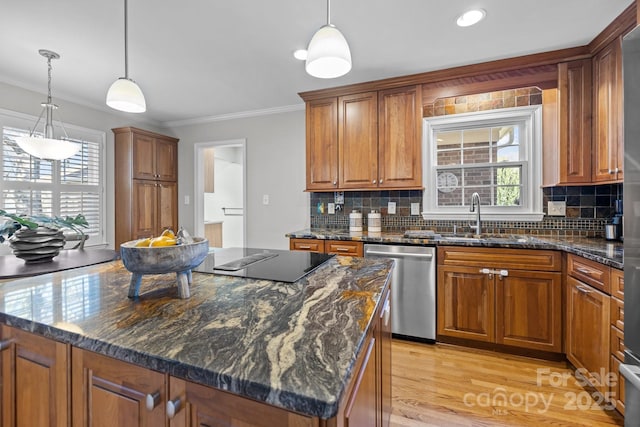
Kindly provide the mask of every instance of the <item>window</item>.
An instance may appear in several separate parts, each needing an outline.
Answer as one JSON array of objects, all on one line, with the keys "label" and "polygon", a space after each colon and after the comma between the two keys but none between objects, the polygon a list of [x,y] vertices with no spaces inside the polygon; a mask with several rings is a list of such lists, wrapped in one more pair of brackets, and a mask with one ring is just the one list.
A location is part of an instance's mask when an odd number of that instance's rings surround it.
[{"label": "window", "polygon": [[428,219],[468,219],[472,193],[479,193],[484,218],[499,219],[542,220],[540,180],[541,176],[541,105],[452,115],[424,119],[424,174],[425,180],[424,210]]},{"label": "window", "polygon": [[103,186],[104,162],[104,133],[70,126],[65,126],[70,138],[81,145],[80,151],[71,158],[60,161],[43,160],[32,157],[19,148],[14,139],[19,136],[27,135],[36,118],[2,110],[0,114],[0,129],[2,133],[2,143],[0,153],[0,207],[10,212],[62,216],[75,216],[81,212],[86,218],[90,226],[82,231],[90,236],[86,246],[105,244]]}]

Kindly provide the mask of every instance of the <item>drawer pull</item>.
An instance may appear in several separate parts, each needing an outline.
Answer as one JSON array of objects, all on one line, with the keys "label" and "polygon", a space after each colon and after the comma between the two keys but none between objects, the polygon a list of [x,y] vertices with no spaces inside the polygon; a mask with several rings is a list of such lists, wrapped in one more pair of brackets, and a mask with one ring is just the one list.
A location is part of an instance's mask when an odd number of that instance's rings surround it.
[{"label": "drawer pull", "polygon": [[388,326],[390,318],[390,304],[389,299],[386,299],[383,311],[384,315],[384,325],[387,326]]},{"label": "drawer pull", "polygon": [[576,271],[583,274],[590,276],[591,276],[592,272],[592,271],[585,268],[584,268],[578,267],[580,268],[576,268]]},{"label": "drawer pull", "polygon": [[172,420],[175,416],[180,410],[182,406],[182,402],[180,398],[177,398],[173,400],[168,400],[166,405],[166,409],[167,417]]},{"label": "drawer pull", "polygon": [[575,287],[582,293],[587,294],[588,294],[592,292],[592,291],[583,286],[579,285]]},{"label": "drawer pull", "polygon": [[161,392],[157,391],[155,393],[149,394],[146,395],[145,402],[146,409],[149,411],[153,411],[158,405],[160,401],[160,393]]},{"label": "drawer pull", "polygon": [[337,247],[336,246],[335,251],[340,252],[348,252],[352,249],[348,248],[342,247]]},{"label": "drawer pull", "polygon": [[299,245],[298,248],[303,249],[311,249],[311,246],[309,245]]},{"label": "drawer pull", "polygon": [[3,351],[10,348],[11,343],[12,345],[13,339],[6,339],[8,340],[4,340],[0,341],[0,351]]}]

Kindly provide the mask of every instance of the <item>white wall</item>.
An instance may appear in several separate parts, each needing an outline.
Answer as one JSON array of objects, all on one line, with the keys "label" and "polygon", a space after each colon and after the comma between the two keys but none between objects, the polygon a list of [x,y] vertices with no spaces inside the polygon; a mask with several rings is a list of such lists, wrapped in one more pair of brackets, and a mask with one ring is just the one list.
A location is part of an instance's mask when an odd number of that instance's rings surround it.
[{"label": "white wall", "polygon": [[[114,234],[114,220],[115,216],[114,207],[114,137],[111,129],[116,127],[133,126],[170,135],[167,130],[158,127],[156,122],[144,121],[144,114],[139,115],[116,112],[105,105],[103,110],[70,102],[57,98],[54,90],[53,101],[61,107],[54,115],[55,120],[62,120],[63,124],[71,124],[104,132],[106,137],[106,169],[105,173],[106,235],[109,247],[113,248]],[[0,82],[0,108],[32,115],[36,117],[41,113],[40,103],[46,99],[46,93],[38,93]]]},{"label": "white wall", "polygon": [[[247,206],[245,206],[245,214],[247,218],[247,243],[248,247],[288,249],[288,240],[284,233],[308,227],[309,219],[309,194],[304,192],[305,186],[305,113],[303,109],[297,111],[256,117],[244,118],[171,128],[170,133],[180,138],[179,147],[179,223],[188,230],[194,230],[194,219],[193,204],[184,205],[184,195],[194,199],[194,143],[225,140],[246,139]],[[269,194],[270,204],[266,206],[262,204],[263,194]]]}]

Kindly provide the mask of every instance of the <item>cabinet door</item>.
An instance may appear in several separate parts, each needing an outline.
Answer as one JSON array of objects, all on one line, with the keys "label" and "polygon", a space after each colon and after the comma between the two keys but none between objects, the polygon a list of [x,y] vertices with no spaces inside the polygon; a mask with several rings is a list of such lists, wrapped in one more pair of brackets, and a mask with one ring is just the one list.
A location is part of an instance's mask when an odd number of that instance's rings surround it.
[{"label": "cabinet door", "polygon": [[336,97],[308,102],[306,106],[306,174],[307,190],[329,190],[338,188],[338,102]]},{"label": "cabinet door", "polygon": [[156,167],[156,151],[155,138],[145,135],[133,133],[132,157],[133,179],[142,179],[153,180],[157,178]]},{"label": "cabinet door", "polygon": [[176,233],[178,228],[177,213],[177,183],[173,182],[159,182],[157,188],[157,223],[156,234],[168,228],[172,229]]},{"label": "cabinet door", "polygon": [[43,427],[66,426],[69,422],[68,380],[69,376],[69,346],[3,325],[2,330],[3,343],[12,339],[11,345],[2,353],[2,426],[10,427],[15,426]]},{"label": "cabinet door", "polygon": [[467,267],[438,266],[437,300],[438,334],[448,336],[490,342],[494,342],[495,333],[494,329],[495,289],[493,276],[481,273],[479,268]]},{"label": "cabinet door", "polygon": [[170,141],[160,139],[156,139],[155,156],[155,168],[156,178],[163,181],[177,181],[177,166],[178,162],[177,155],[177,143]]},{"label": "cabinet door", "polygon": [[[124,427],[147,426],[152,427],[165,425],[166,380],[163,374],[81,349],[72,348],[72,387],[73,409],[73,427]],[[146,406],[147,399],[153,401],[155,406],[149,410]]]},{"label": "cabinet door", "polygon": [[621,88],[622,84],[621,57],[621,42],[619,37],[593,56],[594,100],[594,163],[593,177],[595,182],[614,182],[622,180],[622,125]]},{"label": "cabinet door", "polygon": [[559,104],[559,145],[558,156],[559,184],[576,183],[590,184],[592,180],[592,168],[591,164],[592,152],[591,148],[592,124],[591,120],[592,100],[592,67],[590,58],[566,63],[559,64],[558,96]]},{"label": "cabinet door", "polygon": [[366,351],[362,365],[357,375],[355,384],[353,388],[345,410],[344,427],[375,427],[379,424],[377,407],[376,372],[376,354],[375,349],[376,345],[375,330],[373,335],[367,345]]},{"label": "cabinet door", "polygon": [[132,185],[133,199],[132,226],[132,238],[136,239],[149,237],[157,234],[157,211],[158,187],[156,181],[148,181],[134,180]]},{"label": "cabinet door", "polygon": [[171,406],[175,408],[175,415],[169,414],[169,427],[271,427],[275,426],[284,427],[311,427],[315,425],[312,418],[287,411],[283,409],[226,392],[173,377],[170,377],[169,392]]},{"label": "cabinet door", "polygon": [[378,188],[378,131],[377,118],[378,114],[377,97],[377,91],[340,97],[338,101],[338,133],[339,187],[344,189],[353,188]]},{"label": "cabinet door", "polygon": [[516,271],[510,269],[507,276],[498,275],[496,282],[496,343],[554,352],[562,352],[562,347],[561,339],[562,335],[562,312],[561,308],[562,290],[561,273]]},{"label": "cabinet door", "polygon": [[421,159],[422,121],[421,86],[412,86],[408,88],[395,89],[380,91],[378,97],[379,106],[378,161],[378,169],[379,188],[411,188],[422,187],[422,163]]},{"label": "cabinet door", "polygon": [[567,277],[567,313],[566,317],[567,329],[566,353],[569,360],[575,367],[579,369],[598,391],[603,394],[609,390],[607,384],[598,380],[602,372],[607,372],[609,368],[610,314],[610,307],[609,296],[571,277]]}]

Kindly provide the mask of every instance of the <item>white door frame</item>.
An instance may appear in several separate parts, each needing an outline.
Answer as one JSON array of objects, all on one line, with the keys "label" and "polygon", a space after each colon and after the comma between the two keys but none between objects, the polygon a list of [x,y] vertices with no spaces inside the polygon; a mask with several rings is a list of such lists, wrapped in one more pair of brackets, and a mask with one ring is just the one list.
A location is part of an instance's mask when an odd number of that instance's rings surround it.
[{"label": "white door frame", "polygon": [[228,140],[195,143],[194,146],[194,210],[194,236],[204,236],[204,150],[207,148],[225,146],[237,146],[241,148],[243,167],[242,173],[243,177],[243,247],[247,247],[247,237],[246,233],[247,227],[247,179],[246,156],[246,139]]}]

